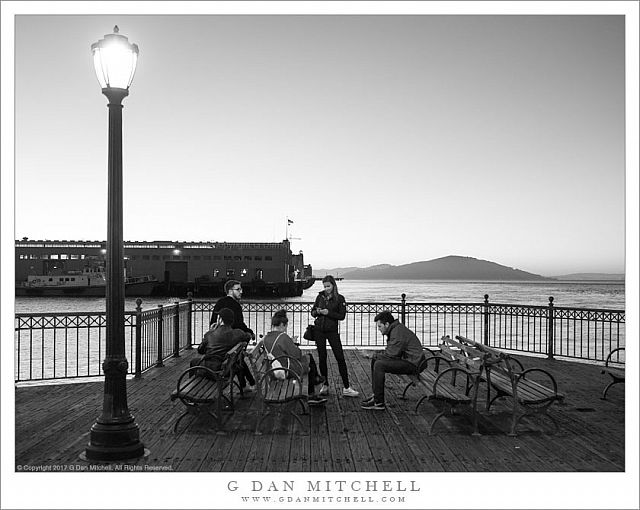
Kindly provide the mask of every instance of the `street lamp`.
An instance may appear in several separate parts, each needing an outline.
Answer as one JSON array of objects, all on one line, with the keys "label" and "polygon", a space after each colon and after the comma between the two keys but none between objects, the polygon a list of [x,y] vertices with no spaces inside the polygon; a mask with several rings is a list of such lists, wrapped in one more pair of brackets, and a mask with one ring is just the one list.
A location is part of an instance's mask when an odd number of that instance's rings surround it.
[{"label": "street lamp", "polygon": [[108,155],[108,206],[106,258],[106,354],[102,365],[105,378],[102,414],[97,418],[90,431],[90,441],[82,457],[95,461],[111,461],[135,459],[145,455],[145,449],[139,438],[139,429],[128,409],[126,383],[128,364],[125,353],[124,302],[125,293],[123,251],[122,122],[122,100],[126,97],[135,72],[138,53],[138,46],[128,42],[127,37],[120,35],[116,25],[113,32],[91,46],[96,74],[103,93],[108,98],[109,122]]}]

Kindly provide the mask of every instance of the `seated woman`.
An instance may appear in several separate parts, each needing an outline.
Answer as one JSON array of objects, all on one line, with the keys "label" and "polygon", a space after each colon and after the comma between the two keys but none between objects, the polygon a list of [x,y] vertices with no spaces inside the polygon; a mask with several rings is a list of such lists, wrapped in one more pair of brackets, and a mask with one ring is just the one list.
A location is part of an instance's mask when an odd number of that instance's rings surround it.
[{"label": "seated woman", "polygon": [[[265,335],[262,341],[267,351],[272,353],[275,358],[284,355],[289,356],[299,361],[300,365],[294,362],[290,363],[287,359],[280,360],[285,368],[289,368],[296,373],[300,378],[304,374],[309,373],[308,394],[308,401],[309,405],[320,405],[325,403],[327,399],[316,394],[315,390],[315,386],[324,382],[324,378],[318,375],[316,364],[311,354],[305,354],[294,341],[286,332],[288,325],[288,319],[285,310],[280,310],[274,314],[271,321],[272,327],[271,331]],[[302,365],[302,373],[299,372]],[[287,374],[291,377],[290,373]]]}]

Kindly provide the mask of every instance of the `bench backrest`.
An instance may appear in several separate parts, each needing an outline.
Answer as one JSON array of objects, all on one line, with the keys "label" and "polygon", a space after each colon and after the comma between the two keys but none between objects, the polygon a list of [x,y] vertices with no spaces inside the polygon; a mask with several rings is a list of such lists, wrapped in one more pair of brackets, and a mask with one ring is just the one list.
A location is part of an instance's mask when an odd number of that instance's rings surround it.
[{"label": "bench backrest", "polygon": [[451,339],[448,335],[442,337],[440,346],[441,352],[441,356],[448,360],[459,364],[473,372],[481,372],[484,368],[487,354],[479,349],[474,345]]},{"label": "bench backrest", "polygon": [[247,342],[240,342],[230,349],[225,356],[222,365],[221,369],[224,376],[231,375],[237,371],[238,366],[243,358],[247,345]]},{"label": "bench backrest", "polygon": [[457,335],[456,340],[477,350],[485,355],[484,363],[486,371],[502,374],[511,378],[515,377],[522,370],[522,365],[508,354],[488,346],[459,335]]},{"label": "bench backrest", "polygon": [[269,370],[271,364],[268,358],[266,349],[264,346],[263,342],[259,342],[253,350],[249,354],[249,359],[254,376],[261,377]]}]

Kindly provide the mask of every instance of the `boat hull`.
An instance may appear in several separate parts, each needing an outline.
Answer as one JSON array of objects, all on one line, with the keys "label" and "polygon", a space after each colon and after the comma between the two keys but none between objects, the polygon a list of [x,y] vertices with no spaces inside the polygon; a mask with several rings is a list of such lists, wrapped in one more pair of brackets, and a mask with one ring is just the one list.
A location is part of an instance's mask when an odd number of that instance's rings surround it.
[{"label": "boat hull", "polygon": [[[106,297],[106,285],[94,285],[92,286],[44,286],[38,287],[20,286],[16,286],[15,291],[15,296],[53,297],[57,296],[62,297]],[[125,294],[127,297],[148,296],[152,296],[159,282],[140,282],[125,285]]]}]

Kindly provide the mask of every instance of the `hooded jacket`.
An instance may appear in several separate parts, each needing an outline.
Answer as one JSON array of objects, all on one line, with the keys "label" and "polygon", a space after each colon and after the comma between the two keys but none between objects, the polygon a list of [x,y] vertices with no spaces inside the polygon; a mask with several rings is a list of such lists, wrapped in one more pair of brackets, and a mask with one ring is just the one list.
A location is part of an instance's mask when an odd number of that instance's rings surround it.
[{"label": "hooded jacket", "polygon": [[[318,295],[311,310],[311,314],[315,319],[315,325],[320,331],[327,332],[338,332],[338,321],[344,320],[346,313],[346,304],[345,299],[342,295],[338,294],[337,299],[332,297],[328,298],[323,290]],[[327,315],[321,315],[317,313],[317,309],[325,309],[329,310]]]},{"label": "hooded jacket", "polygon": [[403,324],[398,321],[400,320],[395,320],[390,326],[386,334],[388,339],[385,353],[388,357],[401,359],[409,362],[418,367],[423,357],[423,348],[421,342],[415,334]]}]

